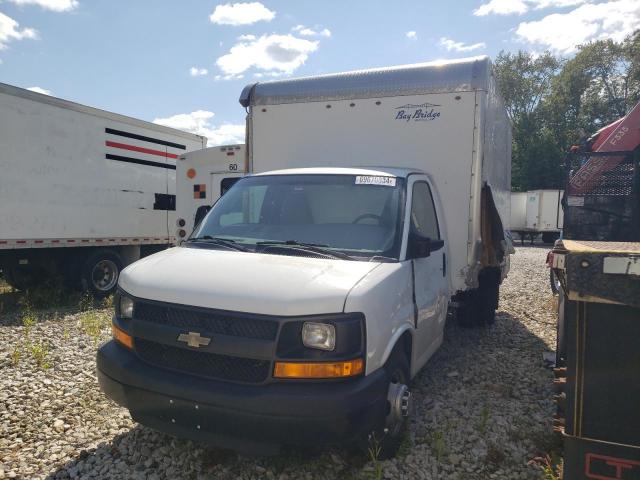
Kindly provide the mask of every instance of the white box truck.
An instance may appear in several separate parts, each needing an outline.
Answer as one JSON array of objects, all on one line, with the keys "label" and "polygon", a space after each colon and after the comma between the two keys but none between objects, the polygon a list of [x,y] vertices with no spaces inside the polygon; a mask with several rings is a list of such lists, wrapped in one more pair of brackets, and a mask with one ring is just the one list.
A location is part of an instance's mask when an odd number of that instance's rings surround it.
[{"label": "white box truck", "polygon": [[485,325],[494,322],[500,283],[508,269],[511,246],[505,228],[509,219],[511,127],[498,95],[489,59],[479,58],[404,66],[255,84],[242,91],[241,104],[247,108],[249,166],[255,174],[244,177],[222,196],[184,244],[131,264],[120,276],[113,327],[114,339],[98,349],[97,376],[105,394],[130,410],[135,420],[159,430],[236,449],[266,450],[281,445],[374,439],[383,458],[395,453],[411,410],[409,383],[442,343],[445,322],[453,305],[464,324]]},{"label": "white box truck", "polygon": [[165,247],[172,242],[175,229],[175,178],[176,158],[185,152],[205,147],[207,139],[195,135],[0,83],[0,256],[0,266],[8,283],[19,289],[28,288],[55,272],[71,283],[81,282],[95,294],[105,295],[115,288],[120,268],[139,257]]},{"label": "white box truck", "polygon": [[215,202],[240,178],[245,175],[247,171],[246,150],[243,144],[235,145],[217,146],[189,152],[179,156],[176,166],[176,222],[175,237],[179,243],[189,235]]}]

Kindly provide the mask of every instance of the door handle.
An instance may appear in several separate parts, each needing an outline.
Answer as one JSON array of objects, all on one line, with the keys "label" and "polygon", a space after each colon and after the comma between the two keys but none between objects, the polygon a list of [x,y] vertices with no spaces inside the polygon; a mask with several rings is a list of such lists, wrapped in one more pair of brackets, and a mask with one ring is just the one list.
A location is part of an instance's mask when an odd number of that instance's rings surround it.
[{"label": "door handle", "polygon": [[442,269],[441,269],[443,273],[443,277],[446,276],[446,255],[443,251],[442,256]]}]

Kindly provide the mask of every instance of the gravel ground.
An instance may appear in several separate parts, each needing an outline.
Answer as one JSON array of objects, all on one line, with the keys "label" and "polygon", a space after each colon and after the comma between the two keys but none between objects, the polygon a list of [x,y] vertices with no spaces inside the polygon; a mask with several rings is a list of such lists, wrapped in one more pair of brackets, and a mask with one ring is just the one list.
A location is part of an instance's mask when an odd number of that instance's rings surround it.
[{"label": "gravel ground", "polygon": [[[553,349],[555,342],[555,315],[544,263],[546,248],[521,246],[512,260],[512,270],[501,290],[500,308],[495,326],[488,329],[464,330],[449,322],[443,347],[415,379],[412,386],[416,407],[408,435],[397,458],[383,462],[334,448],[318,452],[290,451],[271,458],[250,458],[163,435],[134,423],[126,411],[105,398],[100,391],[94,374],[96,345],[109,337],[110,308],[83,309],[31,310],[12,305],[18,294],[0,290],[0,478],[29,478],[237,479],[423,479],[525,479],[544,478],[540,465],[530,461],[556,448],[552,430],[553,405],[551,398],[552,372],[543,366],[542,353]],[[38,318],[32,327],[22,325],[24,319]]]}]

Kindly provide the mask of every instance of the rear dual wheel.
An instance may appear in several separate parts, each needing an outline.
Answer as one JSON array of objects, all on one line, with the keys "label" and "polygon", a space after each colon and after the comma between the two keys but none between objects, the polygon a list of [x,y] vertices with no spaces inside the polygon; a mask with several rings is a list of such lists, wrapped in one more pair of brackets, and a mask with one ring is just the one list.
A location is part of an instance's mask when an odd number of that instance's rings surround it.
[{"label": "rear dual wheel", "polygon": [[104,249],[92,253],[85,261],[82,266],[81,279],[83,289],[87,290],[97,297],[104,297],[109,295],[116,289],[119,275],[123,267],[123,262],[120,256],[115,251]]},{"label": "rear dual wheel", "polygon": [[495,314],[499,304],[500,270],[485,270],[479,274],[479,287],[475,289],[465,292],[463,297],[460,302],[457,313],[458,321],[462,326],[470,328],[492,325],[495,321]]}]

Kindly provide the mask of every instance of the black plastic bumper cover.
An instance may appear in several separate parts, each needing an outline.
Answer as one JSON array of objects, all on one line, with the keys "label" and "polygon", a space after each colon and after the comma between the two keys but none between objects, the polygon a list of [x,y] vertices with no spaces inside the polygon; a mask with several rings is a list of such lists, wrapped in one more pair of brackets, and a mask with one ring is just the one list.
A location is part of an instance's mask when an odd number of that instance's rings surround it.
[{"label": "black plastic bumper cover", "polygon": [[259,450],[263,445],[297,444],[318,445],[340,440],[348,440],[375,429],[377,421],[384,417],[386,409],[387,380],[385,372],[381,369],[365,377],[338,382],[313,383],[307,382],[292,383],[286,382],[263,385],[245,385],[211,380],[164,370],[144,363],[132,352],[111,340],[99,349],[97,356],[97,372],[100,385],[105,394],[119,404],[129,409],[135,420],[154,429],[176,436],[202,441],[223,447],[241,450]]}]

